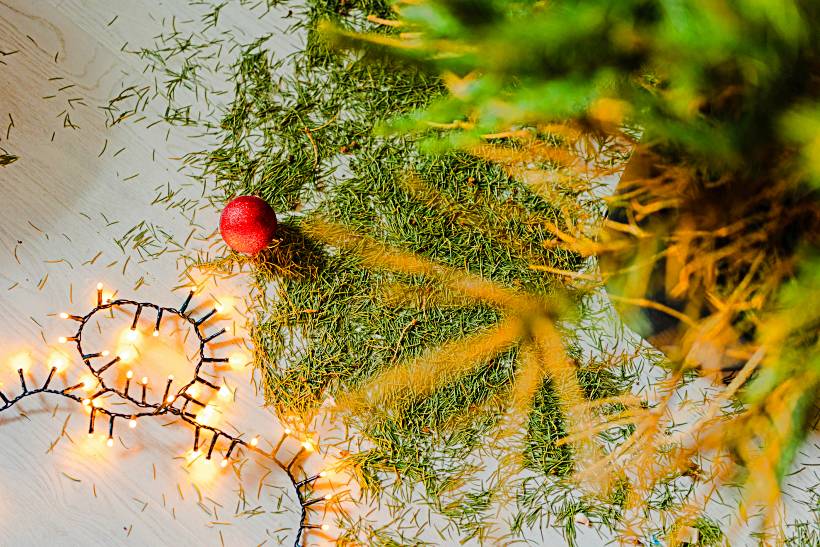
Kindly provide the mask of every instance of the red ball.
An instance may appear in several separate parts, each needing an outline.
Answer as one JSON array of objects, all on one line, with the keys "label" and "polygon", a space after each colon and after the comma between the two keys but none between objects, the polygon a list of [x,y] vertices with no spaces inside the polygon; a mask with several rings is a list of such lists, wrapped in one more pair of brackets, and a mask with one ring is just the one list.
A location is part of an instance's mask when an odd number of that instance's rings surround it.
[{"label": "red ball", "polygon": [[230,201],[225,207],[220,218],[220,232],[223,239],[230,248],[236,251],[247,254],[255,254],[266,248],[273,238],[276,230],[277,222],[275,213],[267,202],[257,196],[240,196]]}]

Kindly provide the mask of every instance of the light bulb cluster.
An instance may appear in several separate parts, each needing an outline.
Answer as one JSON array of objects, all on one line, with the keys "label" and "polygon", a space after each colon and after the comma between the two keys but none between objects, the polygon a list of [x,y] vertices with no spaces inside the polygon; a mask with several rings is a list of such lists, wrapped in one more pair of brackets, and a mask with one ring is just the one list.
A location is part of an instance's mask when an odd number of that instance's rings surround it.
[{"label": "light bulb cluster", "polygon": [[[328,475],[327,471],[298,480],[293,467],[302,456],[315,450],[314,441],[309,438],[303,439],[299,449],[287,464],[277,458],[283,443],[293,434],[292,428],[286,428],[271,452],[260,450],[258,435],[246,441],[241,434],[233,434],[214,426],[217,409],[213,404],[200,402],[201,391],[211,389],[222,401],[231,399],[234,392],[226,385],[218,386],[201,375],[204,366],[225,363],[234,368],[242,368],[249,361],[241,353],[225,357],[205,356],[207,345],[225,332],[225,328],[206,335],[202,328],[208,319],[227,308],[226,302],[196,319],[187,312],[196,291],[191,290],[179,309],[161,307],[152,303],[106,297],[103,284],[99,283],[96,288],[97,304],[88,314],[81,316],[63,312],[58,317],[80,323],[74,336],[58,338],[61,344],[73,343],[90,374],[74,385],[56,389],[50,387],[55,374],[64,372],[68,365],[68,358],[61,352],[53,353],[48,362],[50,369],[47,379],[39,387],[32,389],[26,384],[26,376],[32,364],[31,355],[19,354],[11,358],[11,366],[17,371],[22,391],[16,397],[9,397],[0,389],[0,412],[6,411],[25,398],[37,394],[53,394],[80,403],[89,415],[88,435],[93,438],[99,418],[108,419],[105,445],[113,448],[115,425],[120,420],[125,421],[130,429],[134,429],[142,418],[171,415],[193,428],[194,440],[190,460],[204,457],[209,464],[219,444],[227,445],[219,465],[224,468],[230,465],[234,451],[241,448],[266,456],[285,472],[291,482],[301,507],[299,524],[294,545],[299,547],[304,531],[315,529],[328,530],[327,524],[316,525],[308,522],[308,509],[314,505],[331,501],[332,495],[309,498],[303,488]],[[163,317],[176,316],[190,324],[199,341],[199,357],[193,369],[192,379],[177,389],[172,389],[175,379],[172,374],[167,377],[162,398],[157,403],[148,400],[149,378],[145,375],[139,380],[137,394],[132,394],[133,370],[127,370],[122,388],[109,385],[102,373],[117,363],[129,363],[138,358],[138,353],[125,351],[140,341],[139,320],[146,310],[156,312],[152,336],[159,336]],[[108,351],[88,352],[83,348],[83,330],[96,312],[131,307],[135,309],[132,325],[122,335],[127,344],[114,358],[98,365],[110,355]],[[104,406],[104,402],[111,396],[132,404],[133,412],[114,411],[123,405]]]}]

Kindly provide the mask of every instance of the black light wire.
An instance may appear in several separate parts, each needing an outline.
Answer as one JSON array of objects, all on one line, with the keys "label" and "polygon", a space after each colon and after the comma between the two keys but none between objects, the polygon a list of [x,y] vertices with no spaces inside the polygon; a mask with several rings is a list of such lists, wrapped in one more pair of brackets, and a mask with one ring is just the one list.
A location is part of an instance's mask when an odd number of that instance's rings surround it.
[{"label": "black light wire", "polygon": [[[83,386],[83,382],[61,389],[50,388],[50,384],[58,367],[51,367],[48,377],[40,387],[32,389],[27,385],[23,368],[17,370],[22,391],[12,399],[0,390],[0,413],[8,410],[25,398],[40,394],[58,395],[81,404],[92,402],[88,433],[93,434],[97,416],[101,414],[109,417],[108,440],[113,438],[115,420],[120,419],[129,421],[151,416],[173,415],[194,428],[194,451],[199,449],[202,430],[209,431],[212,435],[206,458],[210,460],[218,439],[223,438],[230,444],[225,459],[229,458],[237,445],[272,460],[287,476],[293,488],[300,506],[300,516],[293,547],[299,547],[307,530],[324,529],[322,525],[308,523],[308,508],[321,501],[328,501],[327,497],[308,500],[303,489],[325,475],[321,473],[299,480],[293,466],[306,449],[302,447],[287,465],[278,459],[277,454],[289,434],[284,433],[271,452],[267,452],[236,435],[212,426],[199,423],[196,419],[196,415],[186,410],[189,403],[205,406],[185,392],[196,383],[200,383],[211,389],[218,390],[217,385],[198,375],[204,363],[224,363],[229,359],[204,356],[207,344],[226,332],[224,328],[206,337],[200,328],[217,310],[213,310],[195,320],[187,310],[196,291],[190,291],[180,309],[162,307],[154,303],[123,299],[103,302],[101,288],[97,288],[97,305],[85,316],[66,314],[61,316],[79,322],[78,330],[74,336],[65,338],[65,342],[75,342],[79,355],[101,388],[90,399],[71,393]],[[102,373],[121,359],[116,357],[98,369],[94,367],[91,360],[104,355],[98,352],[86,353],[82,345],[83,329],[97,312],[134,305],[137,309],[130,329],[135,330],[140,314],[146,309],[156,309],[155,331],[159,331],[162,320],[170,315],[176,315],[191,325],[199,341],[199,358],[195,367],[193,379],[178,390],[170,402],[169,397],[172,378],[168,381],[163,399],[158,403],[148,402],[144,395],[146,388],[142,382],[142,395],[140,399],[132,397],[129,392],[131,377],[127,378],[123,389],[107,386]],[[93,401],[109,393],[117,395],[143,410],[135,413],[118,412],[101,406],[94,406]],[[183,408],[173,406],[178,399],[184,399]]]}]

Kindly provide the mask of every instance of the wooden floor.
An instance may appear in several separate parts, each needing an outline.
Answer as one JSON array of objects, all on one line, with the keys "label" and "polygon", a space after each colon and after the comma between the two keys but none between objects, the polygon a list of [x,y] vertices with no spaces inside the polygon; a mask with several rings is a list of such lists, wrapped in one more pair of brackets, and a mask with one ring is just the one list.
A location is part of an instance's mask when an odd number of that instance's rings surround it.
[{"label": "wooden floor", "polygon": [[[62,310],[85,314],[92,306],[97,281],[121,295],[177,307],[181,302],[179,252],[143,259],[135,248],[120,249],[115,241],[140,222],[188,243],[186,250],[207,249],[219,214],[200,200],[201,189],[179,174],[179,156],[198,146],[176,132],[168,139],[161,124],[130,123],[107,127],[104,106],[126,84],[150,79],[137,56],[121,51],[125,43],[150,45],[164,18],[201,17],[201,9],[184,1],[97,0],[1,0],[0,13],[0,154],[19,158],[0,169],[0,377],[6,395],[20,391],[12,363],[22,352],[32,357],[30,384],[45,378],[48,355],[61,348],[56,339],[76,327],[54,316]],[[136,430],[117,430],[115,447],[106,448],[103,436],[87,439],[87,414],[65,402],[45,398],[20,404],[24,413],[10,412],[0,415],[0,546],[56,545],[278,545],[292,536],[298,517],[284,475],[264,461],[247,463],[237,479],[238,470],[207,471],[187,464],[183,456],[192,446],[192,431],[167,419],[141,422]],[[262,446],[277,439],[283,429],[264,407],[252,381],[250,368],[225,371],[226,383],[237,389],[235,404],[223,404],[222,424],[263,437]],[[194,224],[175,209],[151,204],[168,182],[174,189],[187,185],[190,197],[201,201]],[[277,35],[278,15],[225,10],[235,25],[254,33],[272,32],[284,50],[293,46]],[[199,300],[203,306],[232,295],[238,308],[248,289],[241,276],[205,288]],[[163,382],[170,364],[147,358],[134,366],[136,372]],[[237,347],[222,348],[226,353],[243,347],[242,323],[225,319]],[[311,534],[307,544],[329,544],[334,530]],[[65,381],[73,382],[83,368],[74,355]],[[283,454],[298,449],[295,440],[283,447]],[[238,504],[240,484],[247,503]],[[277,499],[286,493],[277,512]],[[321,487],[332,493],[332,483]]]}]

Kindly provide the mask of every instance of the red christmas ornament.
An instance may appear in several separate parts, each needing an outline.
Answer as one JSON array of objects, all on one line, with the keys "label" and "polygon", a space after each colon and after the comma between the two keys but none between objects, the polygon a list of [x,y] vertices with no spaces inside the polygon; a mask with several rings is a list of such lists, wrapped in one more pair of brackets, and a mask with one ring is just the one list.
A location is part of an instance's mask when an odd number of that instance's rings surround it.
[{"label": "red christmas ornament", "polygon": [[220,218],[220,232],[223,239],[228,246],[235,251],[247,254],[255,254],[266,248],[273,238],[277,224],[276,216],[273,210],[267,202],[257,196],[240,196],[230,201],[225,207]]}]

